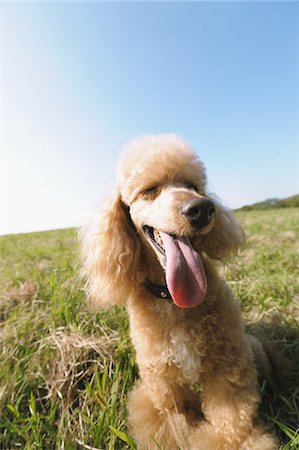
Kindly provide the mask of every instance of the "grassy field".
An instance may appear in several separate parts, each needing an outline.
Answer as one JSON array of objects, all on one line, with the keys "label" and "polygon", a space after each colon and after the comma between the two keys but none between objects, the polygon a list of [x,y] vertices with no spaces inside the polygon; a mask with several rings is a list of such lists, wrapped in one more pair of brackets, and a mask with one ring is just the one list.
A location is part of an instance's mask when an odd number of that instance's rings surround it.
[{"label": "grassy field", "polygon": [[[0,449],[113,449],[136,448],[126,430],[126,393],[138,375],[134,352],[130,342],[126,312],[122,307],[96,313],[88,311],[77,275],[78,263],[76,229],[0,237],[0,328],[1,350],[0,373]],[[278,210],[239,212],[238,216],[248,236],[247,247],[242,256],[225,268],[225,275],[241,304],[246,322],[251,331],[268,337],[292,360],[298,365],[299,355],[299,208]],[[282,390],[263,381],[260,387],[263,399],[261,413],[270,428],[274,429],[279,437],[282,450],[299,448],[299,437],[296,431],[299,421],[298,387]]]}]

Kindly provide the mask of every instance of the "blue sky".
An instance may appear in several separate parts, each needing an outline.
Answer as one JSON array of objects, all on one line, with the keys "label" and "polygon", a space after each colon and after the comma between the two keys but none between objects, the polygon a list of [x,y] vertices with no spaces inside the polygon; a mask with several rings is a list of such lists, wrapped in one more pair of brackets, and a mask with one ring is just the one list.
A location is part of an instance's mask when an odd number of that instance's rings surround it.
[{"label": "blue sky", "polygon": [[1,7],[3,29],[1,43],[2,56],[1,89],[2,136],[1,233],[31,231],[79,225],[93,205],[105,197],[113,187],[115,165],[122,146],[131,138],[144,133],[176,132],[187,139],[207,166],[211,189],[230,206],[235,207],[272,197],[285,197],[299,192],[299,158],[298,153],[299,95],[298,66],[299,48],[298,3],[289,2],[131,3],[7,3]]}]

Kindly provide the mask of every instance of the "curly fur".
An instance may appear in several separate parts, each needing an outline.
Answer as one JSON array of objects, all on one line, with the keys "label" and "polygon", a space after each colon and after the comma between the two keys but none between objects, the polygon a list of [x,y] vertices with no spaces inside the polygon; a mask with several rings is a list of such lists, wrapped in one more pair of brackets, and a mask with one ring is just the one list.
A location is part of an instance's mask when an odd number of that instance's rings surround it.
[{"label": "curly fur", "polygon": [[[274,437],[266,433],[257,416],[259,397],[257,390],[257,374],[253,353],[257,353],[257,361],[265,372],[271,370],[265,352],[259,342],[245,335],[239,307],[228,285],[218,276],[214,261],[223,261],[237,251],[244,242],[244,234],[232,212],[206,192],[206,174],[204,166],[187,143],[174,134],[146,136],[132,141],[124,150],[119,160],[115,193],[103,214],[81,231],[83,271],[88,295],[96,307],[122,303],[126,305],[129,313],[132,339],[140,372],[140,379],[128,396],[129,427],[140,449],[155,449],[159,445],[166,450],[181,448],[199,450],[272,450],[278,448]],[[203,260],[208,286],[204,302],[195,308],[180,308],[170,301],[155,297],[146,287],[144,282],[148,279],[157,284],[165,284],[163,265],[146,238],[142,228],[146,224],[173,235],[190,237],[192,244]],[[195,233],[180,212],[180,202],[186,198],[213,198],[216,211],[213,222],[199,233]]]}]

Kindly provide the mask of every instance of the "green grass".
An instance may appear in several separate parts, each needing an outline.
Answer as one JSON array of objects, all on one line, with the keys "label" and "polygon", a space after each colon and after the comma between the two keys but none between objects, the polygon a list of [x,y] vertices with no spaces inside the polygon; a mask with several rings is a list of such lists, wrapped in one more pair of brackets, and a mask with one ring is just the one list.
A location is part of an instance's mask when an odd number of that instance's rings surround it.
[{"label": "green grass", "polygon": [[[84,302],[84,296],[77,276],[78,266],[77,258],[78,247],[75,229],[0,237],[0,330],[1,348],[0,371],[0,447],[7,449],[82,449],[91,447],[102,449],[135,449],[135,444],[126,429],[126,395],[137,376],[134,350],[130,343],[126,310],[119,307],[97,313],[88,310]],[[248,244],[242,258],[235,259],[225,270],[225,274],[240,302],[249,328],[256,333],[268,336],[292,360],[298,363],[299,347],[298,269],[299,265],[299,210],[295,208],[263,211],[239,212],[238,216],[248,234]],[[298,388],[281,390],[264,382],[260,385],[263,401],[260,411],[270,428],[274,428],[281,441],[281,449],[288,450],[299,448],[299,438],[295,428],[299,422]]]}]

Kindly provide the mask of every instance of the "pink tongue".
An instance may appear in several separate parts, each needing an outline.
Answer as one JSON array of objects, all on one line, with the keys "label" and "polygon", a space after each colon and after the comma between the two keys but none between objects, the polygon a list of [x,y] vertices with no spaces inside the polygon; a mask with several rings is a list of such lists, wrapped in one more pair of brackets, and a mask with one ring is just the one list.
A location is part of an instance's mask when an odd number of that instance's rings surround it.
[{"label": "pink tongue", "polygon": [[173,238],[168,234],[160,231],[164,246],[166,255],[166,280],[168,289],[176,305],[183,308],[193,307],[200,304],[205,298],[207,287],[207,282],[205,273],[201,259],[190,243],[188,237],[181,237]]}]

